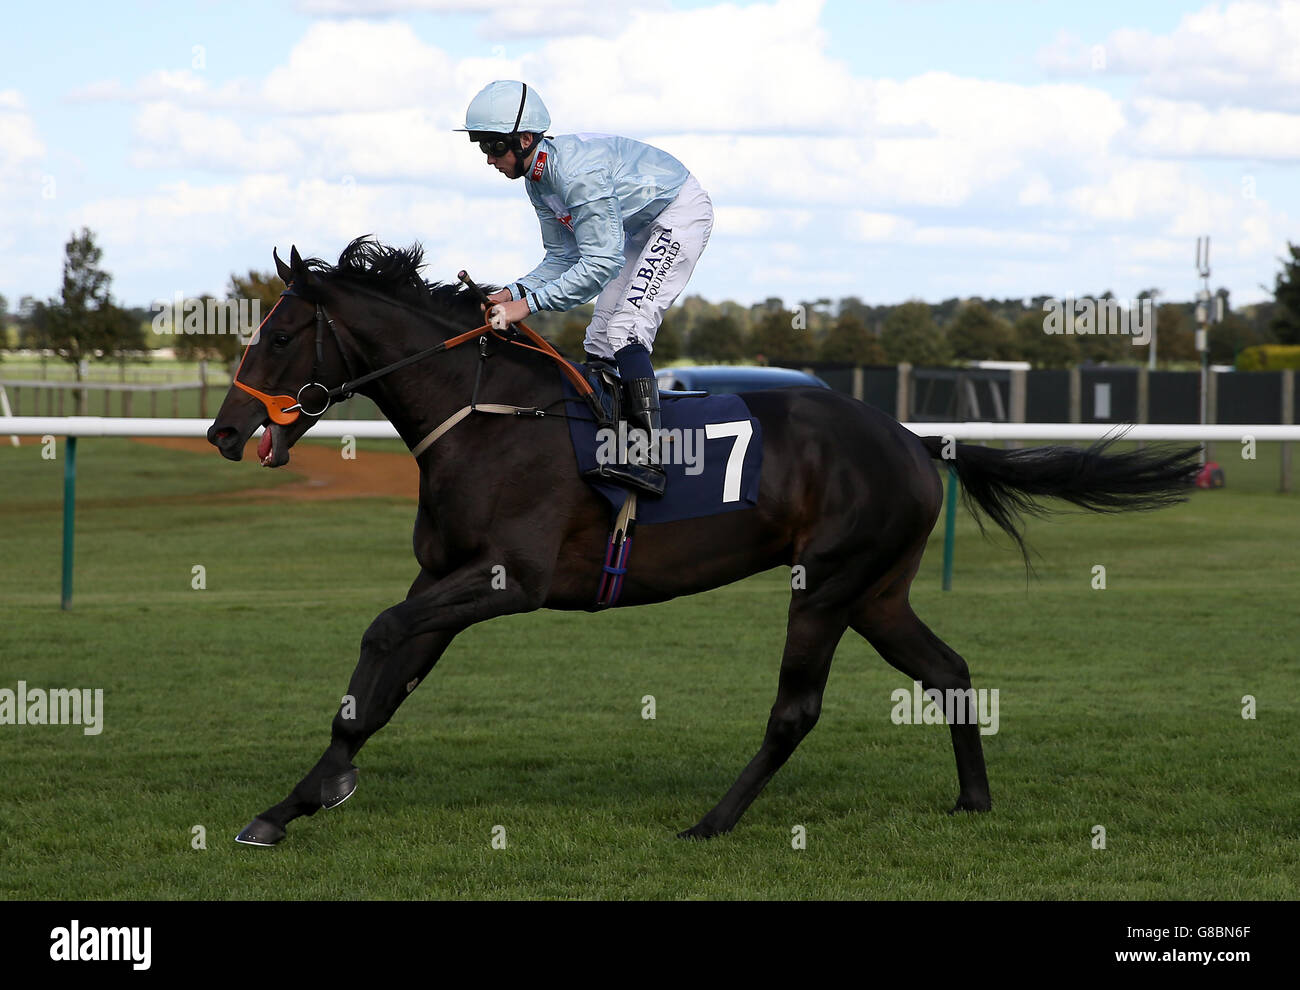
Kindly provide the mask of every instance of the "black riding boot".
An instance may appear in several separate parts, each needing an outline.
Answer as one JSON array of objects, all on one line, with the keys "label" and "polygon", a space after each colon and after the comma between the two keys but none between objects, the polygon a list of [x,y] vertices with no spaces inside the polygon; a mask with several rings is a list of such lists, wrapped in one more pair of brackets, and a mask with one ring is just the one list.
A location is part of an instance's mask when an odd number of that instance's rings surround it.
[{"label": "black riding boot", "polygon": [[[656,378],[635,378],[625,382],[630,455],[628,467],[633,470],[637,486],[655,497],[663,495],[666,483],[666,474],[660,462],[660,436],[662,427],[658,383]],[[644,444],[635,443],[632,434],[634,430],[642,431],[647,439]],[[642,453],[644,457],[635,457],[631,455]]]},{"label": "black riding boot", "polygon": [[654,497],[661,497],[665,491],[666,475],[659,461],[659,441],[661,422],[657,380],[653,378],[635,378],[623,380],[625,407],[623,412],[627,422],[627,447],[619,449],[621,455],[616,463],[605,463],[585,475],[611,481]]}]

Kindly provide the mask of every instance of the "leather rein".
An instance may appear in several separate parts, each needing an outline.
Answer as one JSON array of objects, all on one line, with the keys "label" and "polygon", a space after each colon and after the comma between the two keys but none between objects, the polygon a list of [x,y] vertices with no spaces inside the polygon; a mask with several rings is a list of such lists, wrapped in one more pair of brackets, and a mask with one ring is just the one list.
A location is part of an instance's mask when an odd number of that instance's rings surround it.
[{"label": "leather rein", "polygon": [[[480,363],[470,404],[449,417],[410,451],[417,458],[441,436],[472,412],[543,416],[549,415],[539,408],[477,403],[477,392],[489,335],[508,344],[537,352],[555,361],[599,420],[606,418],[591,385],[574,365],[566,359],[543,337],[520,321],[503,333],[488,324],[457,334],[427,348],[357,377],[340,338],[338,327],[320,302],[307,299],[315,305],[315,350],[310,380],[300,387],[294,396],[267,394],[238,379],[249,350],[261,334],[261,325],[250,343],[232,380],[235,386],[262,402],[272,422],[283,425],[296,421],[300,413],[319,419],[333,403],[349,398],[369,382],[477,338],[480,343]],[[323,343],[327,327],[347,369],[348,379],[332,389],[319,381],[324,367]],[[463,270],[458,277],[485,305],[492,306],[484,293]],[[289,283],[262,324],[267,324],[283,297],[290,296],[306,299]],[[320,391],[319,408],[314,410],[304,404],[304,394],[313,389]],[[425,318],[446,325],[446,321],[434,314],[416,311]],[[376,297],[392,304],[397,301]]]}]

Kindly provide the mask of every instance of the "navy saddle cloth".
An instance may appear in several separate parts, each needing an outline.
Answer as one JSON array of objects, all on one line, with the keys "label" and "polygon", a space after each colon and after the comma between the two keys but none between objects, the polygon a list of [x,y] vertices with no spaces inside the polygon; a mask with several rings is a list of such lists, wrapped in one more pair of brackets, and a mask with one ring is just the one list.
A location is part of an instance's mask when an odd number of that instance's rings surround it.
[{"label": "navy saddle cloth", "polygon": [[[661,413],[666,442],[661,446],[661,462],[666,474],[666,492],[661,499],[638,494],[637,519],[639,525],[671,522],[751,508],[757,504],[762,463],[762,432],[760,423],[738,395],[682,396],[660,393]],[[626,422],[617,429],[600,432],[588,406],[580,400],[566,403],[570,432],[579,471],[586,472],[617,457],[626,449]],[[629,494],[625,487],[593,479],[586,479],[617,511]],[[603,408],[609,409],[608,389],[598,372],[583,364],[580,368],[602,399]],[[562,376],[565,398],[579,399],[571,383]]]}]

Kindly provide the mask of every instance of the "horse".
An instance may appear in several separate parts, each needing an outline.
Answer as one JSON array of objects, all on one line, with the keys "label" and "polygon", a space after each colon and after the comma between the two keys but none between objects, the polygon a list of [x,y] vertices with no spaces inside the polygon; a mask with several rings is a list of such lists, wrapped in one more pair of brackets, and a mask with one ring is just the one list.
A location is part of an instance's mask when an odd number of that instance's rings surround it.
[{"label": "horse", "polygon": [[[955,466],[970,512],[988,517],[1025,552],[1023,517],[1049,511],[1038,499],[1050,496],[1098,512],[1153,509],[1186,499],[1197,470],[1196,448],[1111,451],[1108,444],[1002,450],[914,435],[886,413],[849,396],[816,387],[747,392],[740,397],[760,424],[763,464],[756,505],[718,515],[641,527],[617,607],[640,606],[712,589],[776,567],[802,568],[803,581],[793,581],[776,695],[760,748],[718,803],[678,837],[704,840],[729,831],[817,722],[833,656],[847,629],[865,638],[885,661],[930,692],[973,692],[966,660],[929,629],[909,605],[909,593],[942,503],[937,458]],[[461,630],[496,617],[542,609],[593,611],[609,535],[610,507],[577,472],[568,429],[559,415],[469,415],[418,452],[419,491],[412,542],[418,570],[404,599],[379,614],[361,637],[359,659],[324,753],[283,801],[261,812],[236,838],[247,845],[273,846],[284,838],[289,821],[341,805],[357,788],[356,754],[427,676]],[[568,409],[556,364],[528,347],[503,345],[483,324],[481,297],[465,285],[423,281],[421,247],[393,248],[363,236],[349,243],[334,266],[291,250],[289,264],[272,254],[287,288],[252,340],[207,437],[226,459],[239,460],[252,433],[265,426],[258,453],[263,466],[279,468],[330,400],[355,392],[369,396],[412,450],[481,391],[501,401],[525,401],[535,411]],[[987,812],[992,805],[978,724],[948,720],[960,791],[950,812]]]}]

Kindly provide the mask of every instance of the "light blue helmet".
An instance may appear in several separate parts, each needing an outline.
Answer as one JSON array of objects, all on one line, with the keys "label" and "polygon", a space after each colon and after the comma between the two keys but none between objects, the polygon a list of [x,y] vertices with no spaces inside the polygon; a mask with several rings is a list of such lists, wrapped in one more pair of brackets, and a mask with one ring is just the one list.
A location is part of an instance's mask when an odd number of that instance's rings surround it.
[{"label": "light blue helmet", "polygon": [[488,84],[473,98],[466,112],[465,128],[459,130],[513,135],[522,132],[543,133],[550,127],[550,115],[539,95],[521,82],[512,80],[498,80]]}]

